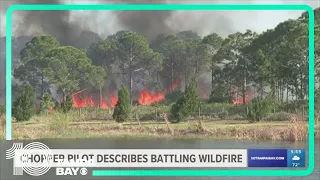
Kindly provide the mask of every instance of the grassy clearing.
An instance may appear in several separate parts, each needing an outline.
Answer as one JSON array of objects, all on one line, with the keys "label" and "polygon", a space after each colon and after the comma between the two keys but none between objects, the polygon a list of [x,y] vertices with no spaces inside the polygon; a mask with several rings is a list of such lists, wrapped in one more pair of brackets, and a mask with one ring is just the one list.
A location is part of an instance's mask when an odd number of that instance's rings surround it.
[{"label": "grassy clearing", "polygon": [[[27,122],[13,122],[13,139],[31,139],[54,138],[133,138],[137,139],[156,138],[168,138],[189,139],[193,138],[210,139],[230,139],[253,140],[298,141],[308,140],[308,126],[307,122],[296,119],[288,121],[264,121],[256,123],[249,123],[245,120],[202,120],[200,125],[198,121],[194,120],[186,122],[182,122],[177,124],[170,124],[168,129],[167,124],[163,121],[145,121],[139,122],[135,121],[119,124],[111,120],[96,120],[78,121],[77,117],[71,114],[67,115],[56,113],[49,116],[36,116]],[[319,139],[319,125],[316,125],[315,137]],[[4,131],[1,131],[1,138],[4,138]],[[2,117],[2,127],[4,127],[4,117]],[[173,130],[173,136],[169,129]]]}]

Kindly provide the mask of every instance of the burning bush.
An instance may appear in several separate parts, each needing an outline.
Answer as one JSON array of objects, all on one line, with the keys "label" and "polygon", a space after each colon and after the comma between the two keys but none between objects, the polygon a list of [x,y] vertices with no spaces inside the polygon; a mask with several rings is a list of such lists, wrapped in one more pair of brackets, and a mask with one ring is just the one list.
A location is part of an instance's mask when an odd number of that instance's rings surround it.
[{"label": "burning bush", "polygon": [[114,110],[113,117],[118,123],[124,122],[125,121],[129,118],[131,109],[130,101],[130,97],[128,89],[124,86],[122,86],[118,93],[118,100]]}]

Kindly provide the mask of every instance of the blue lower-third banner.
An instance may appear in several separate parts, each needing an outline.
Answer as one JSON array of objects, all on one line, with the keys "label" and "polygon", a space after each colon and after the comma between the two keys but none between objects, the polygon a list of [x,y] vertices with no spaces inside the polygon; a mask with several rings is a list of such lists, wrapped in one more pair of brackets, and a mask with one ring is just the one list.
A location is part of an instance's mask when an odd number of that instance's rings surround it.
[{"label": "blue lower-third banner", "polygon": [[305,150],[303,149],[248,149],[248,167],[305,167]]}]

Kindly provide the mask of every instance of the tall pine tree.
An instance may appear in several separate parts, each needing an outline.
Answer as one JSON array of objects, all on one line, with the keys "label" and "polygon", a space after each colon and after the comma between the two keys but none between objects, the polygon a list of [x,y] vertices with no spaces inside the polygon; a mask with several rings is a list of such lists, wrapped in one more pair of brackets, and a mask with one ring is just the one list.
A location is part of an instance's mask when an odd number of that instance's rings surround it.
[{"label": "tall pine tree", "polygon": [[36,99],[34,90],[31,85],[27,84],[26,86],[25,84],[21,90],[20,94],[15,102],[14,101],[12,112],[17,121],[27,121],[31,119],[31,118],[35,113],[35,99]]},{"label": "tall pine tree", "polygon": [[191,82],[187,87],[185,91],[183,96],[172,106],[171,111],[171,112],[176,119],[175,123],[176,122],[179,122],[188,116],[192,114],[191,113],[196,111],[199,106],[200,100],[199,95],[197,91],[197,86],[196,79],[194,78],[192,78]]},{"label": "tall pine tree", "polygon": [[50,95],[48,92],[45,92],[43,95],[42,99],[40,103],[40,110],[41,112],[46,114],[47,115],[51,107],[52,109],[54,105],[54,104]]},{"label": "tall pine tree", "polygon": [[67,113],[72,109],[73,101],[73,97],[71,93],[68,93],[66,96],[65,102],[64,100],[61,104],[61,109],[63,113]]},{"label": "tall pine tree", "polygon": [[118,93],[118,101],[114,110],[113,117],[116,121],[116,122],[121,123],[129,119],[130,115],[131,108],[130,101],[130,95],[128,89],[124,86],[122,84],[121,88]]}]

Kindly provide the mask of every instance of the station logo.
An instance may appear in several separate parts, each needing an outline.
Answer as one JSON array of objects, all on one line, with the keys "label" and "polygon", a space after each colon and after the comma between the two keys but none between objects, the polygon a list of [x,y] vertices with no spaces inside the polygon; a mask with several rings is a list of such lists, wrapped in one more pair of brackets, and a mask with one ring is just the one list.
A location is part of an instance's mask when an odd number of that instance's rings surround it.
[{"label": "station logo", "polygon": [[52,166],[52,160],[53,155],[50,149],[45,144],[38,142],[32,142],[23,147],[23,143],[13,143],[13,145],[10,149],[6,150],[6,159],[13,159],[13,175],[23,175],[24,172],[32,176],[40,176],[48,172]]}]

